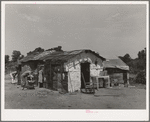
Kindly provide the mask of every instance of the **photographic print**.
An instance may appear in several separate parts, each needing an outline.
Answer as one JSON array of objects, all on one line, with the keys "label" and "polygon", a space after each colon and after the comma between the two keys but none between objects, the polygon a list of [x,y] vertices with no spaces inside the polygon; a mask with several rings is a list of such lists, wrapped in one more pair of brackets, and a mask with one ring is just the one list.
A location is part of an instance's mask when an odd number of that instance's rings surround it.
[{"label": "photographic print", "polygon": [[[123,115],[117,116],[120,111],[126,113],[128,117],[123,120],[128,120],[132,110],[137,111],[138,116],[135,120],[143,116],[146,116],[144,120],[148,120],[148,101],[149,87],[148,80],[149,62],[148,23],[148,2],[138,3],[132,1],[128,2],[100,2],[82,2],[84,1],[76,2],[61,2],[57,1],[45,2],[40,1],[16,2],[3,2],[2,11],[2,43],[3,70],[3,75],[2,90],[4,90],[2,97],[3,97],[2,108],[6,111],[18,111],[22,112],[33,111],[37,113],[40,112],[42,116],[50,116],[41,112],[42,109],[46,114],[47,109],[51,114],[52,120],[69,120],[65,118],[56,116],[59,112],[70,115],[70,119],[74,112],[83,117],[85,119],[80,119],[72,117],[73,120],[108,120],[116,118],[116,120],[121,120]],[[37,116],[32,120],[51,120]],[[114,110],[114,116],[109,118],[111,110]],[[13,116],[7,120],[17,118]],[[56,115],[52,117],[53,113],[57,113]],[[108,116],[103,116],[103,114],[108,114]],[[93,118],[96,114],[97,118]],[[138,113],[143,112],[143,114]]]}]

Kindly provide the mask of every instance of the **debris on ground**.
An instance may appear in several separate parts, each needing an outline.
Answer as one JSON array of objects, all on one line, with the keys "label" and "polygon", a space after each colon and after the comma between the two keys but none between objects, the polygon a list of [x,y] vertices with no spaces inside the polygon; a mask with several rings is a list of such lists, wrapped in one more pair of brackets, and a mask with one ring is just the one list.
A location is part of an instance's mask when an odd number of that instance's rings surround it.
[{"label": "debris on ground", "polygon": [[69,95],[76,95],[78,93],[74,92],[70,92],[72,93],[69,93]]},{"label": "debris on ground", "polygon": [[[126,88],[128,87],[122,88],[115,87],[111,88],[100,88],[99,90],[95,90],[95,94],[84,94],[79,91],[70,93],[62,94],[58,93],[58,91],[54,91],[49,89],[35,87],[35,90],[29,90],[25,89],[23,92],[21,89],[21,85],[19,88],[15,88],[18,86],[16,85],[11,84],[11,79],[6,80],[5,78],[5,109],[111,109],[109,108],[116,109],[146,109],[146,90],[144,89],[145,85],[143,84],[139,85],[135,84],[136,88]],[[21,102],[18,104],[16,103]],[[71,94],[73,95],[68,95]]]}]

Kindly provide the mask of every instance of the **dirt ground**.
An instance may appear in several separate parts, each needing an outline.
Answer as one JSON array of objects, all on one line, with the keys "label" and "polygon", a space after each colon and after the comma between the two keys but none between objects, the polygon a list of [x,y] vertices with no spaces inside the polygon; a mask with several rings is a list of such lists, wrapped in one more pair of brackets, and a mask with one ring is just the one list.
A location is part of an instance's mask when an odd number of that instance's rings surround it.
[{"label": "dirt ground", "polygon": [[33,90],[22,90],[21,86],[19,86],[15,84],[11,84],[11,80],[8,74],[5,77],[5,109],[145,109],[146,107],[146,92],[145,88],[141,85],[140,87],[136,86],[137,87],[132,87],[126,88],[128,87],[122,87],[106,88],[102,88],[97,91],[94,95],[92,94],[86,94],[78,92],[76,94],[72,94],[72,95],[68,93],[66,94],[61,94],[57,92],[59,91],[53,91],[48,89],[35,87],[35,89]]}]

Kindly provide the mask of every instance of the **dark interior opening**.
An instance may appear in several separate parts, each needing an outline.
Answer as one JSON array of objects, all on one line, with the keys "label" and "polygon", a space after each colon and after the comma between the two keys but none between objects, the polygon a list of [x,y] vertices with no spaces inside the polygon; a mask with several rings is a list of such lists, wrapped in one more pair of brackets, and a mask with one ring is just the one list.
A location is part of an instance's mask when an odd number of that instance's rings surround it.
[{"label": "dark interior opening", "polygon": [[[50,86],[51,84],[52,89],[57,90],[58,88],[58,73],[60,73],[61,67],[61,65],[59,64],[52,64],[51,67],[51,81]],[[61,79],[60,75],[59,78],[60,79]]]},{"label": "dark interior opening", "polygon": [[[81,88],[85,88],[84,81],[85,78],[85,82],[90,82],[90,63],[86,62],[87,63],[81,63]],[[84,80],[83,78],[84,76]]]}]

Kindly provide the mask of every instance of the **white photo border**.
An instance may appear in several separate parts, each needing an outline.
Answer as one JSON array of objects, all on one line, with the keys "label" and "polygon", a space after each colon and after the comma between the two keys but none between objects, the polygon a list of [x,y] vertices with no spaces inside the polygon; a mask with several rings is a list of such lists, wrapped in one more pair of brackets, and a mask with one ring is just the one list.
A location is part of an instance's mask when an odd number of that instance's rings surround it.
[{"label": "white photo border", "polygon": [[[147,121],[149,118],[149,67],[149,5],[148,1],[2,1],[1,8],[2,13],[1,16],[2,19],[1,24],[1,30],[2,34],[1,39],[1,50],[1,77],[1,120],[4,121],[51,121],[73,121],[71,120],[78,121],[101,121],[99,120],[106,121]],[[24,110],[16,109],[5,109],[4,106],[5,102],[4,101],[5,96],[4,77],[5,65],[4,61],[5,49],[5,5],[7,4],[90,4],[88,5],[95,4],[113,4],[111,5],[118,4],[145,4],[146,6],[146,14],[147,12],[146,19],[146,44],[147,58],[146,62],[147,66],[146,72],[147,70],[146,79],[147,77],[146,97],[146,109],[139,109],[141,110],[135,109],[126,109],[128,110],[122,109],[110,109],[112,110],[104,109],[91,109],[91,111],[97,111],[97,113],[93,113],[93,114],[86,113],[86,110],[82,109],[54,109],[50,110],[40,109],[22,109]]]}]

